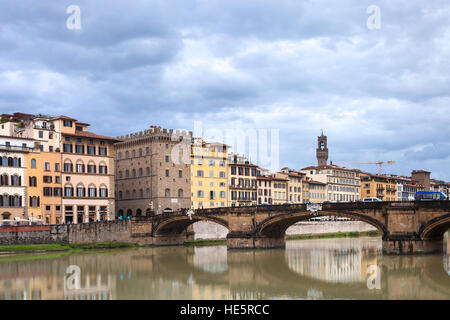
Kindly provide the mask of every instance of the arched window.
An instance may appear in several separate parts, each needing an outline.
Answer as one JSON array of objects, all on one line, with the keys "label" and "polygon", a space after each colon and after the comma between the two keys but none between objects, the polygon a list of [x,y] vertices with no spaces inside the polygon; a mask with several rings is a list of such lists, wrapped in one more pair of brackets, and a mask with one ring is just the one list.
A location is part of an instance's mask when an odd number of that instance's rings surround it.
[{"label": "arched window", "polygon": [[140,147],[139,152],[139,156],[142,157],[143,153],[142,149]]},{"label": "arched window", "polygon": [[130,199],[130,192],[127,190],[125,193],[125,199]]},{"label": "arched window", "polygon": [[34,176],[30,177],[29,178],[29,186],[32,187],[36,187],[37,185],[37,178]]},{"label": "arched window", "polygon": [[171,189],[167,188],[165,190],[165,197],[170,197],[170,190]]},{"label": "arched window", "polygon": [[76,165],[76,172],[79,173],[84,173],[85,171],[85,166],[82,160],[77,160]]},{"label": "arched window", "polygon": [[36,159],[32,158],[34,159],[31,159],[31,168],[36,168]]},{"label": "arched window", "polygon": [[125,158],[128,159],[129,157],[129,151],[126,151],[125,154]]},{"label": "arched window", "polygon": [[8,165],[8,161],[7,157],[2,157],[1,160],[1,165],[3,166],[7,166]]},{"label": "arched window", "polygon": [[137,177],[136,176],[136,170],[134,169],[133,168],[132,173],[133,178]]},{"label": "arched window", "polygon": [[86,193],[84,185],[80,183],[80,184],[77,185],[76,192],[76,196],[79,197],[85,197],[86,195]]},{"label": "arched window", "polygon": [[135,150],[132,150],[132,158],[135,158],[136,157],[136,153]]},{"label": "arched window", "polygon": [[135,199],[136,199],[137,195],[136,190],[133,190],[132,193],[132,198]]},{"label": "arched window", "polygon": [[119,179],[123,178],[122,177],[122,171],[119,171]]},{"label": "arched window", "polygon": [[0,177],[1,181],[0,179],[0,185],[4,186],[8,186],[9,184],[9,178],[7,174],[5,173],[6,174],[2,174]]},{"label": "arched window", "polygon": [[129,170],[126,170],[126,178],[129,178]]},{"label": "arched window", "polygon": [[64,162],[64,166],[63,168],[64,172],[73,172],[73,165],[71,161],[69,160],[65,160]]},{"label": "arched window", "polygon": [[142,177],[143,175],[143,169],[141,168],[139,168],[139,176]]},{"label": "arched window", "polygon": [[146,154],[149,155],[150,153],[150,148],[148,147],[146,147]]},{"label": "arched window", "polygon": [[139,192],[139,198],[142,199],[143,199],[143,189],[140,189]]},{"label": "arched window", "polygon": [[150,167],[147,167],[146,170],[146,175],[149,176],[150,174]]},{"label": "arched window", "polygon": [[120,152],[118,152],[118,158],[117,156],[118,160],[120,160],[122,159],[122,153]]},{"label": "arched window", "polygon": [[118,195],[120,201],[121,199],[122,201],[122,191],[119,191],[119,197]]},{"label": "arched window", "polygon": [[136,216],[142,216],[142,210],[141,209],[137,209],[136,212]]},{"label": "arched window", "polygon": [[150,198],[150,190],[148,187],[146,190],[146,197],[149,198]]},{"label": "arched window", "polygon": [[183,197],[183,190],[182,189],[178,189],[178,197],[181,198]]},{"label": "arched window", "polygon": [[88,197],[94,198],[97,197],[97,189],[95,185],[94,184],[90,184],[88,187]]}]

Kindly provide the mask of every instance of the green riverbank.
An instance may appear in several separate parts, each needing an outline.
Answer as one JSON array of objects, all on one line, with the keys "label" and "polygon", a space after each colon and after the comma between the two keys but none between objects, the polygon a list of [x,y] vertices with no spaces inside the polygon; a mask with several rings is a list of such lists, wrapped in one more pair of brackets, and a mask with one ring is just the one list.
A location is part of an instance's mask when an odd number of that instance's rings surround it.
[{"label": "green riverbank", "polygon": [[118,242],[110,242],[90,243],[86,244],[84,243],[62,244],[47,244],[25,245],[0,245],[0,253],[11,253],[40,252],[44,251],[49,252],[72,251],[77,251],[99,249],[110,249],[123,248],[136,247],[137,245],[133,244]]},{"label": "green riverbank", "polygon": [[292,240],[313,239],[334,238],[361,237],[372,236],[374,237],[381,236],[380,232],[376,230],[372,230],[374,231],[352,232],[331,233],[319,234],[314,234],[296,235],[292,235],[286,236],[286,240]]}]

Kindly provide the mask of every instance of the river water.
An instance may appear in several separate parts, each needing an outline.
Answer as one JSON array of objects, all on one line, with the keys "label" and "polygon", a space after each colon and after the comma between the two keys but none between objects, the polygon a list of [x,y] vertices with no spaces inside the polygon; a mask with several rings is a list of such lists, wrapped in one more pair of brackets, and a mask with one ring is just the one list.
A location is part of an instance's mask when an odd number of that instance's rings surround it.
[{"label": "river water", "polygon": [[288,241],[285,250],[227,250],[226,246],[144,248],[70,254],[37,254],[25,256],[18,255],[0,256],[0,299],[86,299],[90,300],[119,299],[450,299],[450,248],[446,247],[445,254],[404,256],[381,255],[381,238],[364,237],[358,238],[324,239]]}]

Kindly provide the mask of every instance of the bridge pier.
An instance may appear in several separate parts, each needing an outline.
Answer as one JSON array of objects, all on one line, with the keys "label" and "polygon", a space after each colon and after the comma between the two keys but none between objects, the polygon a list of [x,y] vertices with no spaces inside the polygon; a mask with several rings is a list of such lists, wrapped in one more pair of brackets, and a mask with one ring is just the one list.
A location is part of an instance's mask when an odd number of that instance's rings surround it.
[{"label": "bridge pier", "polygon": [[437,253],[443,253],[443,239],[424,240],[408,239],[395,239],[393,240],[383,240],[382,243],[383,253],[388,254],[414,254]]},{"label": "bridge pier", "polygon": [[227,249],[258,249],[281,248],[285,248],[285,237],[269,237],[259,236],[252,233],[236,232],[230,232],[227,236]]}]

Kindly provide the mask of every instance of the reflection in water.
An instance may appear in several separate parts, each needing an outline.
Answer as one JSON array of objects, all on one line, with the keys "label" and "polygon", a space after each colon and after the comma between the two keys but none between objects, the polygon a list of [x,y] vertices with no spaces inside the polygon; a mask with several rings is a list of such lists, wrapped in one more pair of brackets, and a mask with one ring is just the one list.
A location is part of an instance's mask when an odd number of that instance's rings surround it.
[{"label": "reflection in water", "polygon": [[381,256],[381,240],[376,238],[358,238],[354,239],[328,239],[289,241],[285,250],[247,250],[227,251],[226,246],[198,247],[143,248],[97,253],[88,253],[55,257],[51,255],[34,255],[29,257],[7,256],[0,257],[0,299],[85,299],[92,300],[121,299],[450,299],[450,278],[449,249],[442,255],[394,256]]},{"label": "reflection in water", "polygon": [[334,241],[322,242],[314,240],[308,240],[296,242],[294,246],[288,246],[286,253],[286,261],[290,269],[299,274],[310,278],[333,283],[351,283],[366,282],[366,278],[368,274],[368,267],[372,265],[377,266],[377,254],[381,249],[381,241],[359,241],[359,239],[343,239],[338,242]]},{"label": "reflection in water", "polygon": [[214,273],[218,273],[226,271],[228,267],[227,264],[227,250],[226,246],[215,246],[211,247],[194,247],[194,266],[208,272]]}]

